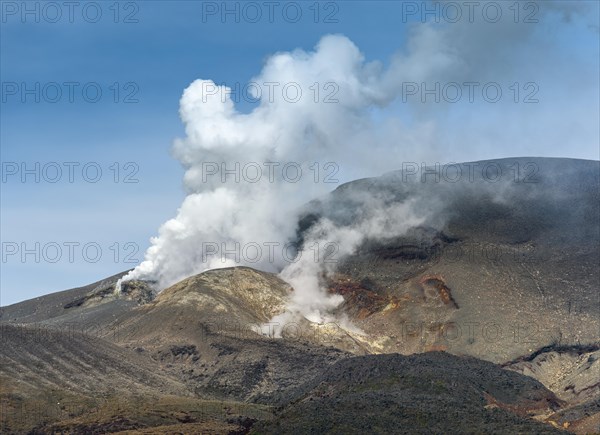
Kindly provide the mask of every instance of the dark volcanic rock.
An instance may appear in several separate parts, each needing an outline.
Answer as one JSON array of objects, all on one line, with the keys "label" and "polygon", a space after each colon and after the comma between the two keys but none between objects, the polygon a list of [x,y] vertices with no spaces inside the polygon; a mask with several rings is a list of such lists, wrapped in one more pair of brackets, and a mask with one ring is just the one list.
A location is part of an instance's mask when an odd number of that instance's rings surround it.
[{"label": "dark volcanic rock", "polygon": [[398,355],[385,355],[356,357],[343,360],[331,366],[321,375],[292,392],[280,397],[282,407],[273,421],[254,425],[252,433],[294,434],[299,433],[354,434],[375,433],[383,434],[394,433],[440,433],[563,433],[550,426],[530,420],[527,416],[558,408],[559,400],[538,382],[530,378],[502,370],[493,364],[473,359],[434,352],[406,357]]},{"label": "dark volcanic rock", "polygon": [[421,174],[410,176],[399,171],[376,178],[359,180],[342,185],[328,196],[307,206],[306,215],[299,223],[299,239],[320,219],[326,218],[342,226],[351,226],[375,214],[374,204],[393,205],[412,200],[412,210],[426,220],[418,227],[380,240],[366,240],[353,255],[340,259],[336,274],[324,281],[331,292],[344,295],[346,302],[340,307],[368,336],[365,346],[373,352],[411,353],[439,349],[458,354],[466,354],[502,364],[557,342],[568,345],[598,343],[600,298],[600,162],[568,159],[520,158],[462,164],[462,176],[455,182],[429,174],[422,183]]}]

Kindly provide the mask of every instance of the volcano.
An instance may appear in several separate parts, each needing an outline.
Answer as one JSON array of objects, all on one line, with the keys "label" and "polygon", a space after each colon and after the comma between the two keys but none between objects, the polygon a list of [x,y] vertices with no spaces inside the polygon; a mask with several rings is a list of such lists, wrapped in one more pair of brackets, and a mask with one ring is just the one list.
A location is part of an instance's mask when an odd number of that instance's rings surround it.
[{"label": "volcano", "polygon": [[125,281],[117,293],[116,283],[127,271],[89,285],[29,300],[1,308],[0,393],[1,429],[3,433],[383,433],[594,433],[600,430],[600,162],[568,159],[518,158],[427,168],[416,174],[414,165],[382,176],[343,184],[330,194],[306,204],[296,227],[299,246],[324,218],[343,228],[361,220],[375,199],[384,204],[413,202],[423,221],[400,235],[363,240],[353,253],[339,258],[333,271],[319,275],[320,284],[330,294],[344,299],[330,314],[338,320],[319,324],[300,317],[278,326],[272,319],[286,312],[288,300],[297,290],[276,275],[246,267],[215,269],[183,280],[157,293],[152,281]]}]

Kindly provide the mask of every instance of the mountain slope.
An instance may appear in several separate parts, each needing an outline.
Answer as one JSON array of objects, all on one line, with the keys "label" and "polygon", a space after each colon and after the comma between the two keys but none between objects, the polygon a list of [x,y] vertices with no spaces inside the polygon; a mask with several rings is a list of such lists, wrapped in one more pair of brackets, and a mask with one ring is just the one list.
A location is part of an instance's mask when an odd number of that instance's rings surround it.
[{"label": "mountain slope", "polygon": [[559,406],[557,399],[535,380],[506,371],[498,370],[495,365],[470,358],[463,358],[435,352],[407,357],[396,355],[364,356],[343,360],[331,366],[322,375],[298,388],[291,396],[281,399],[286,404],[271,422],[259,424],[253,429],[253,433],[321,433],[325,434],[400,433],[562,433],[550,427],[524,417],[546,412]]},{"label": "mountain slope", "polygon": [[[1,308],[0,324],[6,344],[0,351],[3,407],[28,409],[44,398],[75,401],[87,409],[101,408],[109,411],[86,420],[80,411],[37,420],[34,426],[23,415],[16,427],[52,432],[77,428],[80,432],[155,429],[167,433],[189,423],[188,431],[246,431],[258,419],[257,431],[276,432],[285,427],[327,430],[335,423],[349,430],[366,430],[380,419],[385,430],[396,418],[413,432],[431,432],[444,419],[460,431],[490,423],[498,433],[553,431],[552,425],[581,433],[600,432],[599,340],[600,320],[600,225],[599,162],[532,158],[462,164],[465,175],[474,167],[498,168],[510,177],[496,180],[478,171],[455,182],[400,172],[344,184],[327,196],[308,204],[298,227],[298,241],[304,241],[323,218],[350,228],[377,215],[379,209],[408,201],[424,221],[399,235],[364,239],[353,254],[339,258],[335,271],[321,276],[322,287],[345,298],[335,314],[350,321],[321,325],[297,318],[275,339],[270,319],[283,312],[293,289],[275,275],[243,267],[213,270],[181,281],[157,295],[149,281],[126,282],[119,294],[114,285],[122,273],[90,285]],[[381,353],[410,354],[441,350],[460,357],[435,353],[411,357],[366,355]],[[218,415],[206,419],[193,409],[210,403]],[[115,393],[102,405],[93,400],[94,392]],[[222,411],[242,401],[251,407],[236,413]],[[529,410],[548,423],[544,427],[527,419]],[[344,379],[345,371],[363,373],[356,379]],[[270,424],[274,405],[281,407]],[[537,379],[549,390],[518,373]],[[382,412],[390,404],[396,412]],[[390,367],[407,376],[395,376]],[[456,403],[463,395],[466,405]]]},{"label": "mountain slope", "polygon": [[[503,363],[556,343],[564,345],[597,343],[600,326],[600,189],[600,162],[563,159],[522,158],[462,164],[463,174],[469,174],[469,168],[498,168],[506,176],[495,181],[475,170],[471,179],[466,175],[452,183],[428,175],[425,180],[398,171],[378,178],[360,180],[342,185],[330,195],[309,205],[299,227],[300,241],[324,218],[340,226],[352,228],[378,214],[372,204],[389,206],[413,200],[412,210],[425,218],[424,222],[401,235],[365,240],[353,255],[340,258],[336,272],[322,282],[331,292],[344,295],[345,303],[340,310],[366,333],[365,344],[372,352],[395,352],[406,353],[440,349]],[[515,178],[514,170],[527,167],[532,175]]]}]

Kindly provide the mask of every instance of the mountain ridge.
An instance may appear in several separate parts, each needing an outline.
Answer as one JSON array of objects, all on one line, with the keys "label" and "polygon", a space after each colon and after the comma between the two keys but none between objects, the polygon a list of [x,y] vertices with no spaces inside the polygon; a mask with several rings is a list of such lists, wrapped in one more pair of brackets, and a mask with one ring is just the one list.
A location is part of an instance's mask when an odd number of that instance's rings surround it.
[{"label": "mountain ridge", "polygon": [[[120,402],[124,410],[86,422],[62,416],[39,423],[36,430],[54,427],[104,427],[138,430],[161,425],[165,432],[180,424],[209,425],[215,433],[233,431],[281,432],[285,424],[327,429],[332,421],[352,420],[352,407],[389,402],[415,411],[406,415],[376,414],[386,425],[397,417],[415,423],[406,430],[419,433],[438,426],[440,416],[430,412],[414,388],[407,397],[403,380],[386,371],[386,360],[405,368],[406,361],[439,367],[440,409],[448,409],[455,398],[441,387],[451,385],[453,375],[463,385],[480,385],[460,367],[482,367],[489,379],[511,379],[523,389],[535,378],[538,391],[552,406],[531,409],[524,405],[514,406],[522,389],[501,397],[483,388],[469,399],[471,415],[495,425],[499,434],[523,430],[553,433],[559,429],[582,433],[600,431],[600,384],[596,383],[600,372],[599,329],[600,192],[595,187],[600,181],[600,161],[524,158],[491,161],[507,169],[513,164],[535,163],[540,177],[538,183],[523,183],[521,179],[492,183],[484,177],[452,183],[436,182],[434,178],[403,183],[403,171],[344,184],[326,196],[307,204],[298,224],[299,245],[323,217],[343,227],[369,217],[369,197],[388,205],[420,197],[428,201],[416,204],[417,210],[433,210],[423,224],[391,237],[366,238],[351,255],[340,259],[334,272],[320,276],[320,284],[330,295],[340,295],[344,302],[331,314],[349,321],[319,325],[304,319],[290,320],[281,338],[275,338],[269,320],[285,311],[287,298],[296,290],[275,275],[245,267],[218,269],[191,276],[156,294],[152,282],[131,281],[120,294],[115,292],[115,283],[126,271],[89,285],[3,307],[0,322],[3,340],[11,345],[0,351],[2,380],[20,376],[19,366],[27,367],[27,376],[45,386],[52,371],[43,361],[38,374],[26,356],[60,354],[60,365],[94,389],[105,373],[91,362],[86,367],[76,362],[76,343],[102,361],[102,355],[122,355],[128,368],[114,377],[125,385],[136,378],[148,392],[161,382],[170,385],[185,416],[165,410],[160,418],[152,413],[155,400],[125,396]],[[3,406],[35,402],[38,393],[53,397],[57,392],[32,390],[11,382],[0,393]],[[387,374],[368,388],[338,377],[335,367],[364,367]],[[247,403],[249,407],[235,416],[222,413],[205,421],[192,410],[199,403]],[[433,382],[424,371],[413,373],[415,385]],[[148,372],[147,382],[130,372],[136,364]],[[337,410],[328,416],[318,412],[314,402]],[[360,420],[353,430],[368,430],[369,421]],[[325,383],[335,394],[328,396],[317,386]],[[455,428],[463,427],[460,419],[451,421]],[[143,414],[132,411],[136,402]],[[339,409],[336,400],[349,406]],[[532,419],[546,423],[538,427]]]}]

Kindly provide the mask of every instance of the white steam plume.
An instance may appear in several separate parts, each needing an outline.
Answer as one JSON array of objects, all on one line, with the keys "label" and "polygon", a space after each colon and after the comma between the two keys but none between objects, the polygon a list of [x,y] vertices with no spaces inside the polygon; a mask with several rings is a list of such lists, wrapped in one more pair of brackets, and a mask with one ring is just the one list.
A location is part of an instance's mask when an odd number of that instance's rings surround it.
[{"label": "white steam plume", "polygon": [[[324,222],[309,236],[322,252],[315,259],[314,252],[301,252],[296,262],[289,262],[290,251],[283,246],[294,238],[300,207],[313,198],[330,190],[332,185],[324,183],[325,169],[341,170],[335,177],[347,179],[382,166],[375,149],[388,146],[377,133],[378,126],[371,118],[370,109],[386,103],[394,97],[383,87],[382,70],[378,64],[364,62],[363,56],[352,42],[343,36],[325,36],[312,53],[301,51],[276,54],[268,60],[260,76],[254,79],[265,92],[266,84],[272,84],[272,94],[263,96],[258,106],[248,114],[237,113],[228,88],[216,85],[211,81],[197,80],[186,89],[181,99],[180,114],[186,126],[186,137],[175,142],[174,153],[186,168],[184,183],[190,191],[175,217],[163,224],[147,252],[145,261],[124,279],[154,279],[163,288],[187,276],[210,269],[235,265],[244,265],[279,273],[295,288],[291,311],[319,320],[331,308],[339,304],[339,298],[329,297],[319,285],[318,273],[328,266],[321,257],[327,244],[335,244],[339,258],[352,252],[365,237],[376,234],[382,217],[403,220],[409,211],[380,209],[370,219],[353,228],[337,229],[329,222]],[[256,167],[264,172],[257,183],[231,173],[223,178],[223,168],[235,169],[237,163],[241,169],[252,164],[252,179],[256,178]],[[290,161],[303,172],[296,183],[283,177],[297,178],[294,169],[287,173],[282,170]],[[300,98],[296,92],[282,93],[286,86],[302,93]],[[316,163],[321,173],[309,170]],[[207,168],[214,172],[217,167],[218,174],[207,175]]]},{"label": "white steam plume", "polygon": [[[162,225],[147,252],[145,261],[124,279],[157,279],[161,288],[190,275],[207,269],[242,264],[270,271],[281,271],[286,264],[282,246],[294,236],[299,208],[309,200],[331,189],[331,184],[323,183],[327,163],[331,162],[329,169],[339,168],[338,178],[358,174],[357,165],[367,169],[369,165],[357,155],[367,157],[369,147],[378,145],[374,122],[370,119],[369,109],[390,99],[379,84],[381,71],[376,64],[365,63],[362,55],[351,41],[341,36],[325,36],[312,53],[301,51],[276,54],[268,60],[261,74],[252,81],[261,85],[263,93],[267,92],[267,84],[274,84],[272,96],[263,95],[259,105],[248,114],[236,112],[228,87],[217,86],[211,81],[197,80],[186,89],[181,99],[180,115],[186,126],[186,137],[175,142],[174,153],[186,168],[185,185],[190,191],[175,217]],[[264,171],[255,184],[231,174],[222,179],[222,164],[228,169],[242,168],[249,164],[253,180],[259,167]],[[227,250],[247,254],[237,257],[231,252],[223,262],[223,242]],[[335,101],[324,102],[326,91],[335,92]],[[255,262],[255,243],[262,249],[262,256]],[[303,173],[296,182],[291,182],[299,166]],[[317,175],[310,167],[316,162],[321,172]],[[282,89],[288,84],[295,89],[284,94]],[[216,169],[219,174],[207,175],[207,169]],[[294,167],[284,172],[285,165],[291,161]],[[314,92],[316,82],[321,95]],[[269,249],[265,244],[280,244]],[[303,93],[298,99],[296,90]]]},{"label": "white steam plume", "polygon": [[404,234],[407,230],[423,223],[427,217],[415,213],[420,207],[416,206],[414,198],[401,203],[393,203],[388,205],[380,198],[374,198],[364,203],[367,215],[348,225],[337,225],[329,219],[323,218],[304,235],[304,250],[296,262],[290,264],[279,275],[296,290],[288,304],[288,312],[274,318],[273,323],[285,325],[290,318],[300,315],[315,323],[325,323],[334,319],[327,313],[344,301],[341,295],[328,295],[322,286],[321,279],[323,275],[328,276],[334,272],[339,261],[345,257],[354,253],[366,239],[381,240]]},{"label": "white steam plume", "polygon": [[[509,154],[520,154],[520,148],[533,143],[546,147],[534,153],[543,155],[548,145],[558,141],[563,149],[565,136],[583,143],[595,142],[572,137],[569,122],[546,122],[547,113],[525,113],[531,122],[518,133],[511,117],[524,117],[523,108],[506,101],[486,107],[498,133],[488,134],[485,123],[473,126],[479,112],[469,103],[456,108],[457,113],[475,113],[469,127],[456,128],[456,119],[447,116],[449,104],[422,104],[414,98],[397,111],[409,115],[410,126],[380,109],[397,102],[405,82],[415,82],[495,80],[504,76],[532,52],[552,65],[567,65],[549,44],[537,42],[540,32],[533,27],[507,21],[492,26],[463,23],[450,26],[414,25],[404,49],[396,54],[386,69],[380,62],[367,62],[356,46],[343,35],[325,35],[312,52],[299,50],[271,55],[260,74],[251,80],[261,88],[259,104],[247,114],[237,111],[228,88],[207,80],[196,80],[183,92],[179,112],[185,125],[186,137],[175,142],[174,155],[186,168],[184,183],[189,193],[174,218],[164,223],[147,251],[144,262],[123,279],[158,279],[160,289],[203,270],[239,264],[279,273],[296,288],[289,309],[317,321],[340,300],[327,295],[319,286],[319,274],[331,271],[321,258],[315,262],[311,253],[304,252],[299,261],[291,264],[285,259],[283,244],[294,239],[299,210],[304,203],[330,190],[334,185],[323,183],[326,163],[331,162],[340,170],[334,177],[346,181],[399,168],[403,161],[449,162],[494,157],[488,150],[498,148]],[[326,219],[305,235],[305,243],[338,244],[338,258],[353,252],[365,238],[392,237],[421,222],[424,216],[415,214],[409,203],[391,207],[380,204],[376,211],[348,227],[338,228]],[[237,180],[230,174],[222,181],[223,167],[235,169],[238,162],[240,170],[250,163],[252,178],[257,167],[262,171],[259,181]],[[292,161],[304,171],[296,182],[284,179],[283,166]],[[541,61],[535,63],[535,71],[552,80],[555,68],[540,67]],[[528,126],[544,125],[544,138],[533,138]],[[580,67],[573,71],[585,78],[590,68]],[[312,166],[316,162],[320,170],[316,181]],[[211,176],[207,171],[216,167],[219,173]],[[510,128],[498,128],[498,124],[510,124]],[[223,262],[224,247],[230,252]],[[502,136],[504,130],[512,140]],[[529,76],[515,79],[529,80]]]}]

